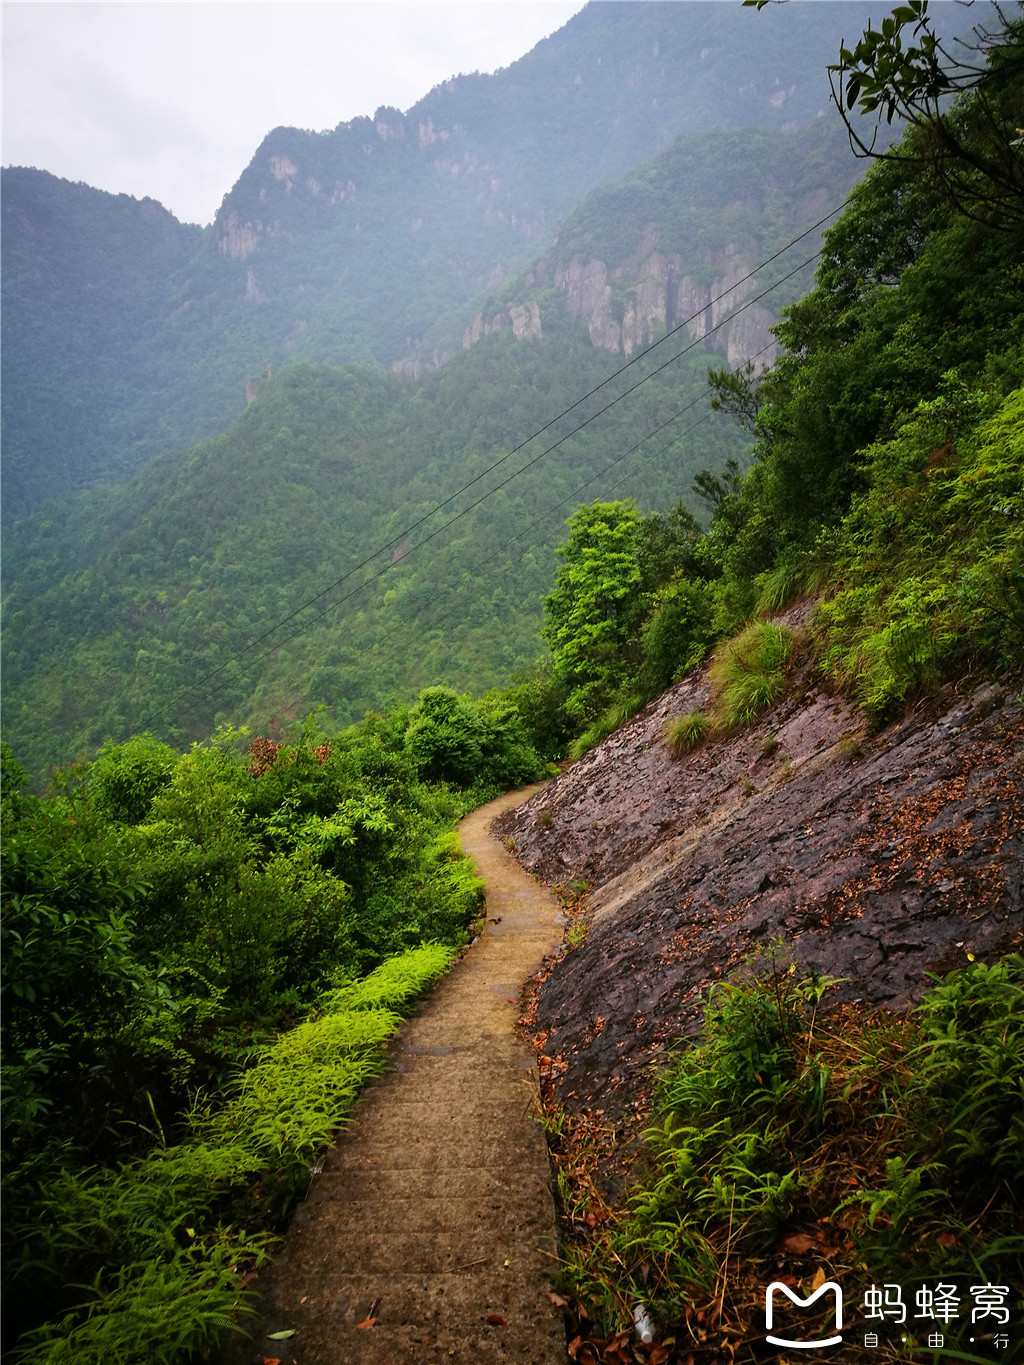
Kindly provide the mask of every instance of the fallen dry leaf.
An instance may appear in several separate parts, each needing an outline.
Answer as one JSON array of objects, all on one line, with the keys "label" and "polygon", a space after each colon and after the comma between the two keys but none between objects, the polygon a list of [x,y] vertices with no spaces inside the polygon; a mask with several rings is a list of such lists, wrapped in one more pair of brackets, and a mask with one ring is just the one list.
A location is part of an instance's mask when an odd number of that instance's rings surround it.
[{"label": "fallen dry leaf", "polygon": [[825,1282],[826,1278],[824,1269],[819,1267],[813,1278],[811,1286],[811,1291],[817,1291]]},{"label": "fallen dry leaf", "polygon": [[498,1314],[494,1313],[487,1315],[486,1320],[488,1324],[507,1326],[508,1324],[507,1320]]},{"label": "fallen dry leaf", "polygon": [[376,1317],[370,1317],[354,1325],[359,1329],[371,1328],[376,1323]]},{"label": "fallen dry leaf", "polygon": [[815,1245],[815,1237],[802,1232],[801,1234],[793,1234],[785,1238],[782,1243],[782,1249],[792,1254],[800,1255],[805,1254]]},{"label": "fallen dry leaf", "polygon": [[670,1348],[664,1345],[657,1345],[652,1348],[648,1358],[651,1365],[663,1365],[669,1359],[671,1352]]},{"label": "fallen dry leaf", "polygon": [[552,1304],[557,1307],[568,1307],[568,1300],[556,1293],[548,1291],[547,1296]]}]

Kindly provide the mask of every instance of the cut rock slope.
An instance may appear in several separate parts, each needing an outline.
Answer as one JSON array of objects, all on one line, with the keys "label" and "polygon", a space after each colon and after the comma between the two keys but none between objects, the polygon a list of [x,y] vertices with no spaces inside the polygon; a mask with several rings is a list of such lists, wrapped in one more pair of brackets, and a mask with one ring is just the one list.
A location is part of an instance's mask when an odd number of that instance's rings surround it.
[{"label": "cut rock slope", "polygon": [[928,703],[872,737],[853,707],[807,683],[751,729],[708,743],[676,762],[660,738],[667,719],[708,705],[708,687],[702,671],[686,678],[563,774],[554,784],[497,823],[527,869],[556,884],[584,880],[590,888],[587,940],[550,963],[537,988],[535,1028],[545,1047],[540,1065],[568,1109],[599,1106],[611,1115],[637,1102],[651,1060],[672,1041],[696,1027],[702,993],[764,942],[780,936],[802,966],[844,979],[837,998],[899,1008],[917,1001],[933,974],[999,956],[1020,941],[1024,912],[1024,712],[1018,700],[1019,683],[977,685]]}]

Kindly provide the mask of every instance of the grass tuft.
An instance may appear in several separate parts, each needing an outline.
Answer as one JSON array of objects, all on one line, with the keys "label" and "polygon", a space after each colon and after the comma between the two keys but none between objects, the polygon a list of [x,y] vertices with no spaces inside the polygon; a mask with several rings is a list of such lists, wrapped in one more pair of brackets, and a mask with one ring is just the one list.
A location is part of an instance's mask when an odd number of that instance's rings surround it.
[{"label": "grass tuft", "polygon": [[681,713],[667,722],[664,731],[664,739],[669,752],[674,759],[679,759],[702,743],[709,733],[711,728],[710,720],[700,711]]},{"label": "grass tuft", "polygon": [[715,697],[714,714],[715,728],[724,733],[753,723],[779,702],[788,690],[787,678],[798,644],[796,635],[786,627],[770,622],[757,622],[750,626],[716,653],[709,670],[709,681]]}]

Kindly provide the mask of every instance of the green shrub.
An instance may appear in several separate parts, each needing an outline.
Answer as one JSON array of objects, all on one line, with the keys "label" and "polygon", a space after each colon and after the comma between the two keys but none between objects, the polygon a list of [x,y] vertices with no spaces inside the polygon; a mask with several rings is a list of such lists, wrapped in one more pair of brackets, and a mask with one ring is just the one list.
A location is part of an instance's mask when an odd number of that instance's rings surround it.
[{"label": "green shrub", "polygon": [[319,1013],[260,1050],[225,1106],[215,1111],[196,1105],[192,1140],[157,1150],[114,1171],[60,1171],[31,1210],[14,1209],[21,1236],[8,1272],[14,1285],[30,1293],[42,1278],[55,1294],[62,1282],[79,1286],[78,1300],[59,1317],[23,1336],[16,1358],[28,1365],[179,1364],[209,1346],[248,1309],[241,1285],[245,1269],[255,1269],[266,1259],[271,1237],[233,1232],[220,1221],[232,1197],[247,1196],[246,1217],[252,1218],[250,1185],[255,1176],[278,1218],[308,1184],[310,1163],[343,1123],[363,1083],[383,1067],[382,1045],[401,1021],[397,1012],[447,969],[452,950],[431,943],[390,960],[365,979],[336,988],[321,1000]]},{"label": "green shrub", "polygon": [[824,667],[876,717],[891,714],[911,696],[931,690],[966,661],[998,667],[1013,666],[1024,650],[1024,388],[1011,393],[990,416],[992,397],[968,391],[951,372],[938,399],[921,403],[893,439],[875,444],[865,453],[872,480],[829,541],[834,579],[839,585],[820,606],[814,625]]},{"label": "green shrub", "polygon": [[426,688],[412,712],[405,736],[406,747],[422,780],[451,783],[459,787],[498,788],[504,790],[538,779],[544,767],[530,743],[515,707],[495,696],[478,703],[455,692],[451,687]]},{"label": "green shrub", "polygon": [[712,620],[714,607],[714,598],[712,586],[703,581],[677,577],[659,593],[654,610],[642,632],[643,661],[638,680],[644,695],[649,697],[658,694],[703,659],[713,640]]},{"label": "green shrub", "polygon": [[170,783],[180,756],[167,745],[159,742],[148,735],[142,735],[118,745],[107,743],[100,751],[89,770],[89,779],[97,808],[108,818],[127,824],[137,824],[146,818],[154,797]]}]

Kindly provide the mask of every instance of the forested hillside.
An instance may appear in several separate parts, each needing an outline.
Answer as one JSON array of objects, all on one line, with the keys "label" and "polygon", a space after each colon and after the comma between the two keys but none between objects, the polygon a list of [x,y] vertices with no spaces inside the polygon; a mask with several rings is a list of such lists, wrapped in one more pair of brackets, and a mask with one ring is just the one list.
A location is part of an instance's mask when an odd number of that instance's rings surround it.
[{"label": "forested hillside", "polygon": [[[128,486],[50,502],[8,532],[7,732],[33,773],[115,737],[146,728],[175,743],[202,736],[222,719],[278,730],[318,703],[342,724],[438,679],[483,690],[534,664],[539,654],[540,598],[554,568],[553,549],[562,521],[580,497],[635,495],[647,511],[674,506],[702,469],[746,458],[744,434],[723,422],[708,423],[707,361],[772,355],[768,326],[810,281],[821,216],[841,203],[855,165],[840,129],[819,123],[795,133],[685,135],[622,183],[583,201],[552,252],[485,304],[480,324],[443,368],[412,378],[362,367],[328,368],[295,362],[267,380],[231,430],[183,455],[173,451],[149,463]],[[609,350],[638,362],[578,408],[577,401],[609,376]],[[573,261],[610,276],[606,287],[581,292]],[[524,446],[537,430],[571,408],[567,417]],[[627,340],[621,330],[626,315],[637,319]],[[436,508],[468,483],[466,494]]]}]

